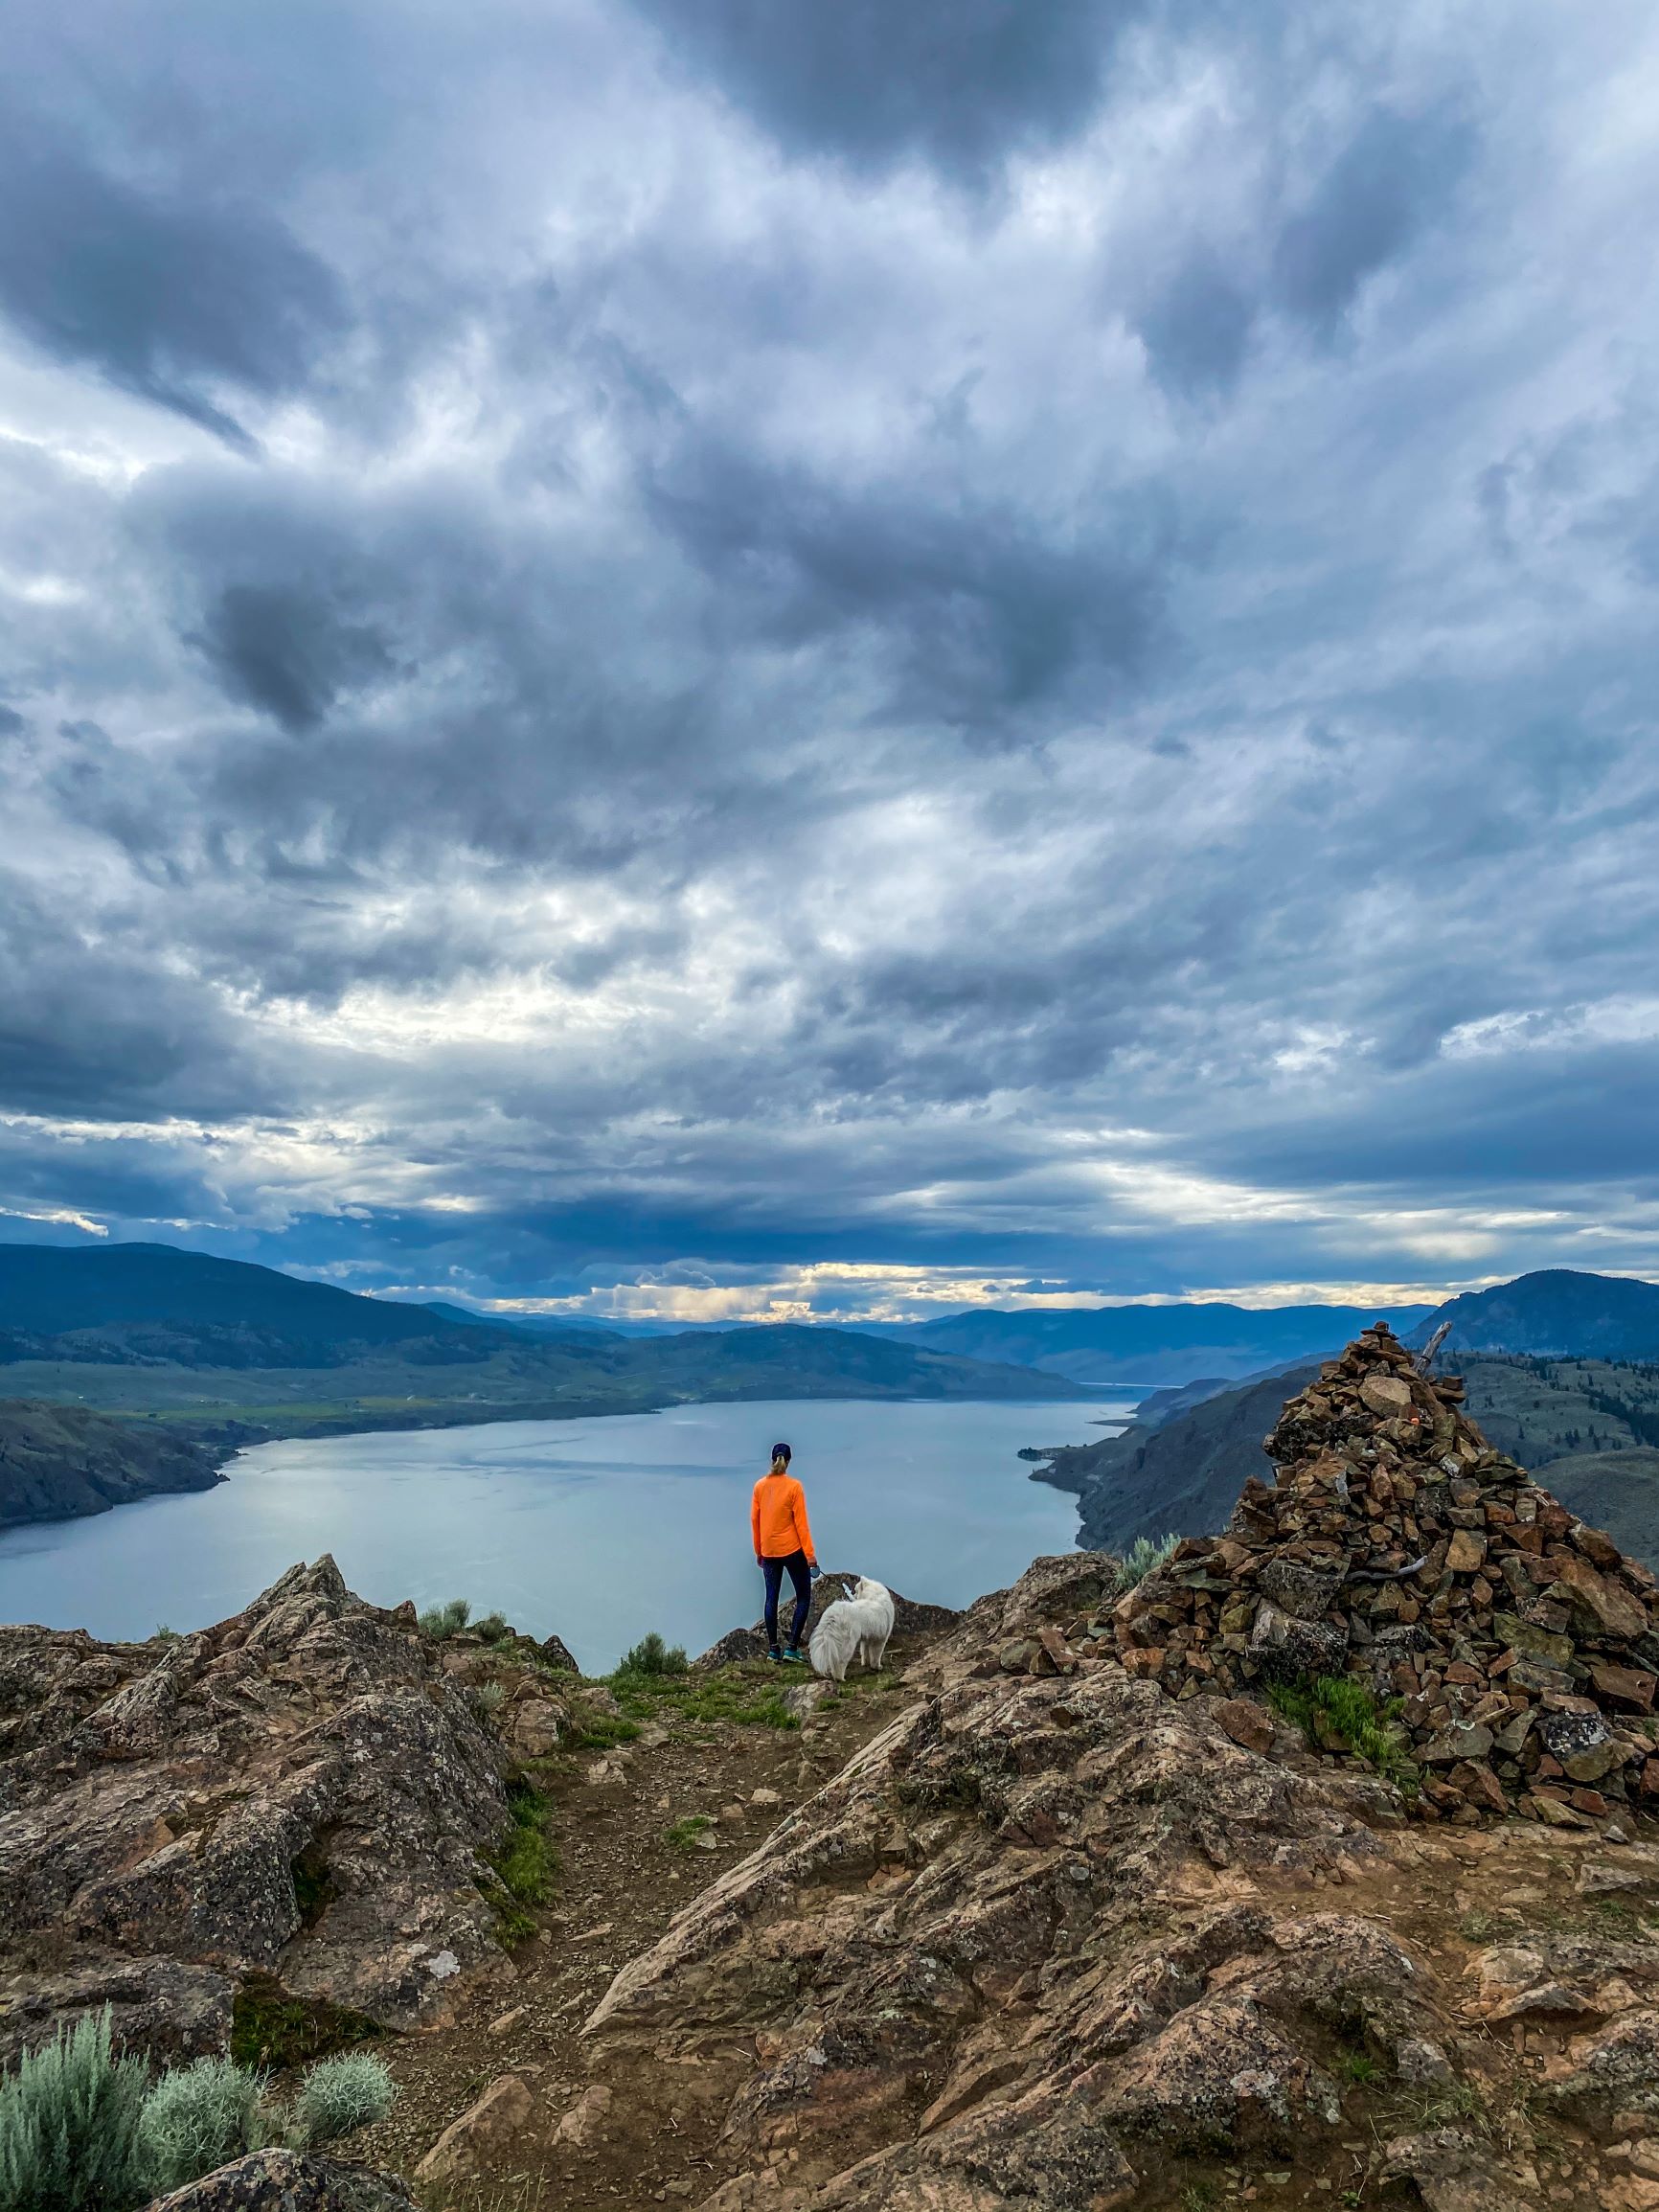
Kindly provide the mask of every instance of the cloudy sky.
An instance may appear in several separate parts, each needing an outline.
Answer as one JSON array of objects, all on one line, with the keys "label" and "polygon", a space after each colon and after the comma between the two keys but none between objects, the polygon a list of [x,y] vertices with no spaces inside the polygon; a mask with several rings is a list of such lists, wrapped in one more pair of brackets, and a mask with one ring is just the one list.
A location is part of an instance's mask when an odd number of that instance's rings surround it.
[{"label": "cloudy sky", "polygon": [[0,109],[0,1237],[160,1237],[384,1289],[698,1318],[1188,1292],[1403,1297],[1553,1264],[1659,1273],[1656,648],[1659,637],[1659,18],[1635,0],[1282,5],[1259,0],[284,0],[16,2]]}]

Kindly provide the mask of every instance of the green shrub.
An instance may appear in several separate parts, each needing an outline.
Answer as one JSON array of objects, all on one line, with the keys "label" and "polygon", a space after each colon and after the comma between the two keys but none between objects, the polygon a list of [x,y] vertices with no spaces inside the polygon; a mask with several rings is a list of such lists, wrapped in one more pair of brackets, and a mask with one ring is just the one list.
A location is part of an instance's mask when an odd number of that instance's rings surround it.
[{"label": "green shrub", "polygon": [[1146,1538],[1138,1538],[1122,1559],[1113,1580],[1113,1589],[1118,1595],[1127,1591],[1167,1562],[1180,1539],[1174,1532],[1155,1540]]},{"label": "green shrub", "polygon": [[260,2112],[261,2077],[224,2058],[203,2058],[185,2067],[165,2073],[144,2100],[138,2137],[148,2188],[159,2196],[179,2188],[269,2139]]},{"label": "green shrub", "polygon": [[148,2073],[142,2059],[112,2056],[110,2017],[107,2010],[20,2059],[15,2072],[0,2084],[0,2212],[125,2212],[149,2198],[142,2177],[138,2135]]},{"label": "green shrub", "polygon": [[618,1676],[655,1676],[686,1674],[689,1670],[689,1660],[684,1647],[670,1647],[658,1632],[650,1631],[625,1654],[616,1671]]},{"label": "green shrub", "polygon": [[499,1643],[512,1633],[511,1628],[506,1616],[497,1608],[472,1624],[474,1632],[486,1642],[491,1644]]},{"label": "green shrub", "polygon": [[1392,1719],[1398,1701],[1384,1709],[1365,1684],[1355,1676],[1323,1676],[1269,1685],[1266,1695],[1273,1707],[1303,1729],[1311,1744],[1326,1749],[1346,1749],[1364,1760],[1389,1781],[1408,1784],[1417,1771],[1410,1759],[1408,1742]]},{"label": "green shrub", "polygon": [[420,1613],[417,1623],[423,1633],[436,1640],[444,1640],[466,1628],[470,1618],[470,1603],[465,1599],[458,1598]]},{"label": "green shrub", "polygon": [[328,2059],[313,2066],[303,2081],[291,2110],[290,2129],[299,2146],[313,2151],[387,2116],[398,2094],[388,2068],[380,2059],[364,2051]]},{"label": "green shrub", "polygon": [[546,1797],[527,1784],[521,1784],[508,1793],[511,1823],[502,1843],[486,1855],[496,1878],[484,1891],[494,1910],[500,1938],[506,1944],[519,1942],[534,1932],[536,1923],[529,1907],[546,1903],[557,1868],[557,1855],[545,1830],[550,1808]]},{"label": "green shrub", "polygon": [[469,1694],[475,1706],[487,1714],[493,1714],[500,1710],[505,1701],[505,1686],[498,1680],[489,1680],[474,1687]]},{"label": "green shrub", "polygon": [[701,1847],[701,1838],[713,1831],[716,1824],[712,1816],[704,1814],[693,1814],[674,1822],[665,1832],[665,1840],[671,1848],[686,1850]]}]

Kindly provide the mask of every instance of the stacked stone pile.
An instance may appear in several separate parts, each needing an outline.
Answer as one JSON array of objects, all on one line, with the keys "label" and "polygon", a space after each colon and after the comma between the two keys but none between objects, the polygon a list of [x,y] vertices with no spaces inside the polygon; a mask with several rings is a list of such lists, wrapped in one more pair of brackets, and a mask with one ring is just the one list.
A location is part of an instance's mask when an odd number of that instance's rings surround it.
[{"label": "stacked stone pile", "polygon": [[[1374,1325],[1287,1405],[1264,1447],[1276,1465],[1277,1481],[1248,1480],[1226,1536],[1182,1540],[1167,1562],[1117,1603],[1110,1628],[1122,1665],[1179,1699],[1220,1694],[1248,1728],[1248,1693],[1280,1678],[1356,1675],[1382,1702],[1398,1699],[1398,1724],[1420,1775],[1420,1808],[1430,1817],[1475,1818],[1514,1809],[1555,1826],[1598,1826],[1645,1800],[1659,1812],[1659,1591],[1649,1571],[1575,1517],[1513,1462],[1492,1448],[1464,1410],[1461,1380],[1425,1376],[1384,1323]],[[1348,1749],[1332,1723],[1316,1722],[1329,1750]]]}]

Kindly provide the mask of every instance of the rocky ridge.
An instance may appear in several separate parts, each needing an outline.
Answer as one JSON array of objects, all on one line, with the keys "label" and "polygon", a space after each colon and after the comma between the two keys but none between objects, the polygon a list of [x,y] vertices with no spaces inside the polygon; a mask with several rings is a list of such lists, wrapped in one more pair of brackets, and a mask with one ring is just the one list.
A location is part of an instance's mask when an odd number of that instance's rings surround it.
[{"label": "rocky ridge", "polygon": [[[495,1730],[417,1626],[412,1605],[388,1613],[352,1597],[330,1558],[290,1571],[238,1617],[167,1644],[103,1645],[81,1633],[25,1627],[0,1628],[0,2056],[41,2040],[60,2022],[109,2004],[122,2041],[168,2057],[223,2050],[237,1990],[252,1975],[272,1978],[289,1996],[341,2006],[385,2027],[410,2028],[443,2021],[468,1982],[511,1979],[513,1969],[495,1939],[487,1852],[508,1826],[507,1756]],[[563,1710],[552,1694],[534,1701],[556,1736]]]},{"label": "rocky ridge", "polygon": [[[1383,1324],[1376,1324],[1290,1401],[1265,1444],[1277,1481],[1248,1480],[1225,1536],[1189,1539],[1114,1609],[1109,1640],[1125,1669],[1182,1699],[1238,1694],[1281,1678],[1353,1675],[1380,1700],[1398,1699],[1398,1726],[1420,1772],[1420,1812],[1465,1820],[1515,1811],[1554,1826],[1604,1825],[1659,1794],[1659,1590],[1650,1572],[1574,1516],[1512,1460],[1493,1449],[1463,1409],[1460,1380],[1425,1375]],[[1327,1748],[1348,1749],[1333,1723],[1322,1722]]]},{"label": "rocky ridge", "polygon": [[[1314,1751],[1262,1707],[1260,1748],[1235,1741],[1225,1698],[1175,1698],[1102,1648],[1079,1654],[1065,1630],[1099,1613],[1117,1562],[1076,1554],[1037,1563],[1013,1590],[984,1601],[911,1671],[917,1699],[619,1973],[586,2024],[592,2100],[609,2115],[698,2106],[716,2129],[704,2212],[1125,2212],[1225,2203],[1353,2204],[1394,2185],[1436,2212],[1511,2212],[1549,2205],[1641,2212],[1659,2206],[1659,1945],[1642,1913],[1659,1894],[1659,1849],[1599,1837],[1515,1819],[1497,1831],[1417,1828],[1385,1783]],[[1020,1641],[1049,1662],[1011,1676],[1004,1656]]]}]

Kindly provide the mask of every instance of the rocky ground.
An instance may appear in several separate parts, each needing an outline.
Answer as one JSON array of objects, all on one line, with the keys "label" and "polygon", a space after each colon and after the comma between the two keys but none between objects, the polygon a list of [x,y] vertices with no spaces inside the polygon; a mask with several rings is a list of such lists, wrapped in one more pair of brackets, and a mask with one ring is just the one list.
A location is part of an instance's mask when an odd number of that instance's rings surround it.
[{"label": "rocky ground", "polygon": [[[677,2204],[718,2212],[1203,2212],[1232,2206],[1427,2205],[1430,2212],[1659,2212],[1659,1835],[1639,1787],[1586,1810],[1522,1755],[1473,1792],[1453,1763],[1417,1768],[1354,1747],[1268,1697],[1280,1619],[1335,1632],[1361,1686],[1389,1616],[1374,1563],[1408,1505],[1420,1534],[1445,1505],[1444,1554],[1400,1599],[1415,1658],[1443,1648],[1446,1717],[1425,1705],[1415,1730],[1489,1727],[1458,1708],[1503,1679],[1501,1601],[1567,1608],[1561,1686],[1517,1684],[1534,1722],[1609,1698],[1604,1670],[1644,1656],[1647,1627],[1610,1625],[1558,1585],[1647,1606],[1647,1587],[1570,1520],[1533,1551],[1505,1537],[1517,1488],[1494,1459],[1473,1503],[1395,1495],[1347,1550],[1364,1607],[1337,1605],[1319,1562],[1285,1550],[1335,1539],[1285,1516],[1333,1513],[1329,1473],[1289,1485],[1238,1562],[1204,1551],[1125,1597],[1104,1554],[1050,1559],[959,1618],[904,1605],[890,1671],[843,1692],[770,1666],[737,1630],[691,1672],[582,1684],[561,1653],[493,1626],[440,1640],[345,1593],[330,1562],[293,1573],[236,1621],[167,1650],[0,1630],[0,1934],[10,1971],[0,2022],[13,2048],[112,1995],[125,2040],[166,2052],[222,2045],[235,1989],[241,2031],[299,2003],[321,2035],[374,2029],[402,2091],[390,2119],[344,2147],[369,2203],[395,2205],[404,2185],[432,2212]],[[1323,1395],[1370,1484],[1372,1422],[1404,1424],[1387,1470],[1436,1416],[1406,1369],[1368,1355]],[[178,2212],[346,2203],[338,2175],[248,2169],[181,2199]],[[1315,1570],[1268,1578],[1252,1620],[1223,1626],[1248,1559]],[[1523,1591],[1482,1571],[1511,1556],[1557,1566]],[[1439,1393],[1460,1473],[1481,1454]],[[1328,1458],[1333,1435],[1300,1432],[1292,1465]],[[1487,1540],[1482,1561],[1451,1565],[1454,1529]]]}]

